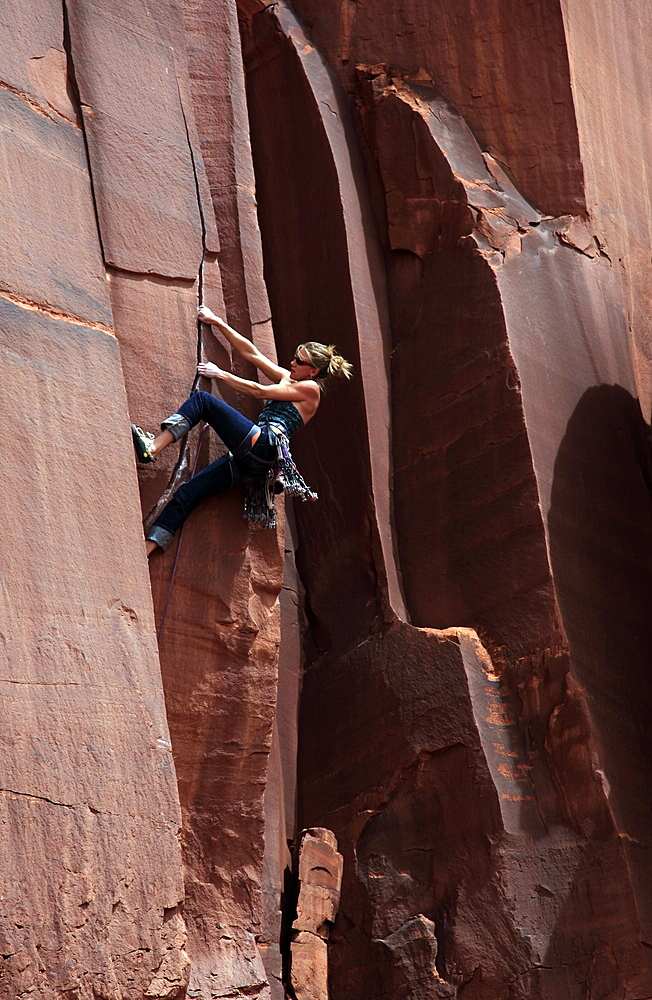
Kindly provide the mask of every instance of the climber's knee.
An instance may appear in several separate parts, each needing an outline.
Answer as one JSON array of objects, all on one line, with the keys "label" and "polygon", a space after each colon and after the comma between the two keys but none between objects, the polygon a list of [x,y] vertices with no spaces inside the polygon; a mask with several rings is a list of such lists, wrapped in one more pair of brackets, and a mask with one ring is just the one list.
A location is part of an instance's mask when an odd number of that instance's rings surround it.
[{"label": "climber's knee", "polygon": [[169,547],[174,538],[174,534],[158,524],[154,524],[150,529],[146,535],[146,540],[154,542],[157,545],[164,551]]}]

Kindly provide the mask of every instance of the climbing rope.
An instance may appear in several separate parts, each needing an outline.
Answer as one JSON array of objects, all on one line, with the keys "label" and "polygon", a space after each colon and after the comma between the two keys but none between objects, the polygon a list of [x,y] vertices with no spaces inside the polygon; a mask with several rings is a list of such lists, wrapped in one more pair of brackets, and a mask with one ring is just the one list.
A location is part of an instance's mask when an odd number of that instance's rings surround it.
[{"label": "climbing rope", "polygon": [[[157,634],[157,640],[159,644],[161,639],[178,565],[181,547],[186,524],[185,521],[180,530],[177,545],[172,571],[162,614]],[[204,423],[199,434],[196,453],[190,478],[194,477],[198,464],[203,436],[208,424]]]}]

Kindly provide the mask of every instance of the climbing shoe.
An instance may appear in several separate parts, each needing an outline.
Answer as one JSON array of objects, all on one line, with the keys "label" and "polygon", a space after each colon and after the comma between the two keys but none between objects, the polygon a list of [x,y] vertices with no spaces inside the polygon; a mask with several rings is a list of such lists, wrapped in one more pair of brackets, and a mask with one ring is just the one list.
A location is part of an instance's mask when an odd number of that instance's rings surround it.
[{"label": "climbing shoe", "polygon": [[135,425],[131,424],[131,430],[135,450],[138,461],[142,463],[148,463],[156,461],[156,457],[151,454],[150,449],[155,438],[154,434],[145,431]]}]

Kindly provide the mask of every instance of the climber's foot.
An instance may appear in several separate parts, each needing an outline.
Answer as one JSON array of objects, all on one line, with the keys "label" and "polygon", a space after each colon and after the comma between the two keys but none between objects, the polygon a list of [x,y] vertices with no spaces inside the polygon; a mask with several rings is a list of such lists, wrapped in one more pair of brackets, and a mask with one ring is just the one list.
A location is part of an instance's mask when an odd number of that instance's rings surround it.
[{"label": "climber's foot", "polygon": [[135,425],[131,424],[131,430],[135,450],[138,461],[142,463],[149,463],[155,461],[155,458],[152,449],[155,439],[154,435],[143,430]]}]

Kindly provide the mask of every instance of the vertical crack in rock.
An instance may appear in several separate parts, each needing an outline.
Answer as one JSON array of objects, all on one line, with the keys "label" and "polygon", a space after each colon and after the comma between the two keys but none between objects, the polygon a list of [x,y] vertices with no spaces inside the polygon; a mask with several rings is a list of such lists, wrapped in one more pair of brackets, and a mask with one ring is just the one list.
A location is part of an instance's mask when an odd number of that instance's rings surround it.
[{"label": "vertical crack in rock", "polygon": [[63,19],[63,45],[66,56],[67,78],[73,104],[83,137],[86,156],[87,168],[97,228],[97,238],[102,257],[106,260],[102,239],[102,235],[93,173],[89,151],[88,138],[84,121],[83,108],[79,90],[77,83],[71,41],[68,8],[68,0],[61,0]]},{"label": "vertical crack in rock", "polygon": [[[270,996],[259,944],[263,919],[264,793],[273,734],[279,620],[275,598],[281,586],[280,535],[250,535],[242,516],[242,499],[237,490],[204,503],[188,522],[160,653],[184,818],[182,838],[186,879],[185,915],[192,968],[188,996],[238,995],[263,998]],[[235,7],[230,3],[208,4],[191,0],[177,8],[183,19],[182,46],[175,51],[177,82],[183,107],[185,148],[193,148],[193,198],[202,206],[205,231],[202,284],[205,301],[245,333],[256,323],[255,339],[266,353],[273,353],[257,234],[243,91],[243,83]],[[214,331],[205,328],[202,354],[230,368],[229,353]],[[168,588],[170,562],[164,557],[151,566],[155,601],[160,607]],[[237,312],[225,310],[223,281],[238,288]],[[254,417],[256,401],[240,399],[226,390],[227,400]],[[234,192],[224,181],[224,175],[234,168],[239,184]],[[222,454],[212,435],[207,443],[210,460]],[[232,108],[222,115],[225,100]]]},{"label": "vertical crack in rock", "polygon": [[[191,477],[193,468],[197,465],[201,443],[201,437],[196,438],[197,453],[193,464],[190,457],[191,435],[186,435],[182,440],[177,459],[165,489],[142,522],[146,534],[178,488]],[[201,227],[202,253],[197,279],[197,290],[198,306],[203,305],[204,293],[204,272],[207,250],[207,227],[194,148],[191,140],[187,117],[180,86],[177,77],[177,88],[189,154],[191,160]],[[197,364],[204,360],[203,325],[197,318]],[[193,394],[198,388],[200,380],[199,374],[195,373],[192,382],[189,395]],[[162,629],[162,623],[159,627],[159,635]],[[180,537],[177,548],[180,544]]]}]

